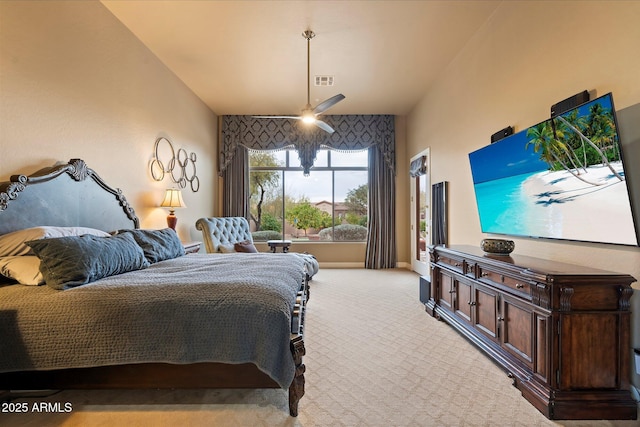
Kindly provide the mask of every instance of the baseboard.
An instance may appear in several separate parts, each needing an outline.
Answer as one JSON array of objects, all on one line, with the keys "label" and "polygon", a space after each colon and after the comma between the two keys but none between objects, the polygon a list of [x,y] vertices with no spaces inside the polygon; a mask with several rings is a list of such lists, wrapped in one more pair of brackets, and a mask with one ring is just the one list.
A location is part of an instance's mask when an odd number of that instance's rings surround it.
[{"label": "baseboard", "polygon": [[638,404],[638,411],[640,414],[640,391],[633,385],[631,385],[630,388],[631,393],[632,397]]},{"label": "baseboard", "polygon": [[[363,262],[319,262],[320,269],[326,268],[327,269],[335,269],[346,268],[344,269],[353,268],[365,268]],[[396,268],[406,269],[411,270],[411,264],[404,262],[399,262],[396,264]]]},{"label": "baseboard", "polygon": [[325,269],[356,268],[364,268],[364,263],[362,262],[319,262],[319,265],[320,269]]}]

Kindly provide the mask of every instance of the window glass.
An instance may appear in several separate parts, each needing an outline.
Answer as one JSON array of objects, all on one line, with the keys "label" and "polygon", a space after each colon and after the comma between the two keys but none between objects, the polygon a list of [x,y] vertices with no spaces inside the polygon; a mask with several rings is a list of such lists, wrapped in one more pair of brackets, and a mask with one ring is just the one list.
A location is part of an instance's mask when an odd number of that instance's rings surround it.
[{"label": "window glass", "polygon": [[[286,166],[286,160],[287,150],[265,151],[259,151],[249,150],[249,167],[266,166]],[[269,158],[269,161],[264,160]]]},{"label": "window glass", "polygon": [[314,171],[308,176],[304,176],[302,171],[285,171],[285,238],[295,240],[321,240],[322,230],[332,226],[331,208],[332,204],[332,171]]},{"label": "window glass", "polygon": [[331,167],[343,167],[347,166],[366,167],[368,166],[368,150],[365,150],[353,152],[344,152],[332,150],[331,153]]},{"label": "window glass", "polygon": [[282,171],[277,170],[250,171],[250,224],[252,232],[260,232],[253,234],[254,240],[261,241],[282,239],[283,209],[283,194]]},{"label": "window glass", "polygon": [[366,166],[368,162],[368,151],[349,153],[339,153],[337,160],[340,166],[333,165],[333,156],[336,152],[325,150],[320,151],[309,176],[304,176],[295,150],[271,151],[249,151],[250,177],[250,208],[251,228],[254,240],[259,241],[274,239],[283,239],[302,241],[366,241],[366,230],[368,218],[368,175]]},{"label": "window glass", "polygon": [[[328,149],[321,149],[317,152],[315,161],[313,163],[315,167],[328,167]],[[297,168],[301,167],[301,163],[297,152],[294,148],[289,151],[289,166],[292,167]]]},{"label": "window glass", "polygon": [[353,241],[366,240],[368,220],[368,178],[367,171],[335,171],[334,215],[335,219],[334,240],[347,241]]}]

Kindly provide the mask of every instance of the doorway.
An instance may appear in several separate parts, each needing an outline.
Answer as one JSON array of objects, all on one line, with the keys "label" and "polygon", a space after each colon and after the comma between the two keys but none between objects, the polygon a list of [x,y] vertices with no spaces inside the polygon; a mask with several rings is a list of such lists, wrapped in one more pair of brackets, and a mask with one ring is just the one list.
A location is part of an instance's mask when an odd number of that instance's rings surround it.
[{"label": "doorway", "polygon": [[430,277],[429,259],[428,246],[431,241],[430,181],[430,161],[429,150],[428,148],[411,158],[410,171],[410,177],[411,183],[410,188],[411,194],[410,198],[411,204],[410,210],[411,214],[411,260],[412,270],[425,277]]}]

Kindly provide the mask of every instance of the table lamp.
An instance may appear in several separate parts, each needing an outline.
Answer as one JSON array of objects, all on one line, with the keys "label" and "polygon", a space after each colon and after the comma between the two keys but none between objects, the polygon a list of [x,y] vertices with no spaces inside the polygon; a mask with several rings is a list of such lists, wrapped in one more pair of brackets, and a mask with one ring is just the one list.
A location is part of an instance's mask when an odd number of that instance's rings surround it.
[{"label": "table lamp", "polygon": [[167,189],[165,195],[164,199],[160,206],[169,208],[169,214],[167,217],[167,223],[169,228],[175,229],[177,222],[177,218],[174,213],[175,208],[181,208],[186,207],[182,198],[181,191],[177,189]]}]

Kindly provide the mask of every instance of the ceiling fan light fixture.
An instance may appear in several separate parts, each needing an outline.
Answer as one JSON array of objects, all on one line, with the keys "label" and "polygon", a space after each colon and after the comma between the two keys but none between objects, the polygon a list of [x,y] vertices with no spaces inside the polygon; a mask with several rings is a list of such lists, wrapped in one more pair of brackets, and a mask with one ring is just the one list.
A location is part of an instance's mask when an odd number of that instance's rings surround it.
[{"label": "ceiling fan light fixture", "polygon": [[311,112],[304,112],[302,116],[302,120],[304,123],[311,124],[315,123],[316,119],[315,115]]}]

